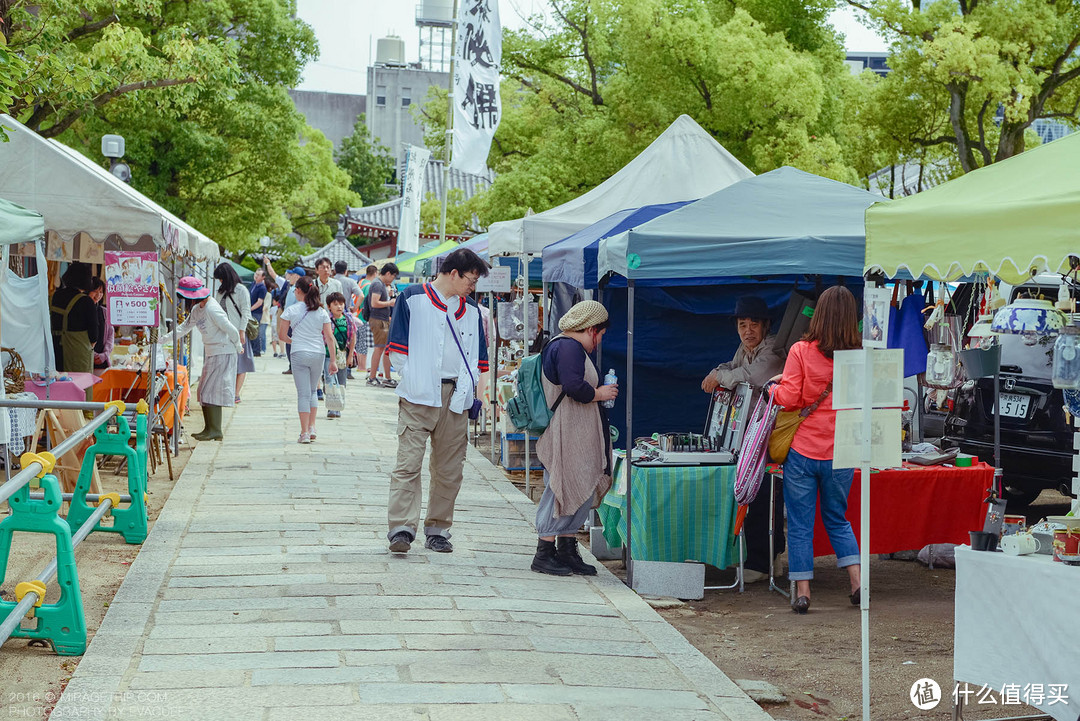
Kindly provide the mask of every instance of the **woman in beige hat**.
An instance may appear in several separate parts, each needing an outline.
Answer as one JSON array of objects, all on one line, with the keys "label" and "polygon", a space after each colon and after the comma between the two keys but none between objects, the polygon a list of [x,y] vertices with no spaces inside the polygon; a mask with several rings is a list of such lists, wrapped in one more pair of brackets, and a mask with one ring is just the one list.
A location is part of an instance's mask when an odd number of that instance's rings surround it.
[{"label": "woman in beige hat", "polygon": [[545,489],[537,509],[536,526],[539,538],[537,551],[531,565],[533,571],[560,576],[597,574],[596,568],[583,562],[578,550],[576,532],[582,525],[590,509],[598,504],[611,486],[610,443],[606,413],[600,402],[616,399],[618,392],[617,385],[601,385],[598,370],[589,355],[595,351],[608,325],[608,313],[601,303],[589,300],[575,304],[559,322],[561,333],[542,350],[543,386],[547,402],[554,412],[550,422],[537,443],[537,455],[543,464]]}]

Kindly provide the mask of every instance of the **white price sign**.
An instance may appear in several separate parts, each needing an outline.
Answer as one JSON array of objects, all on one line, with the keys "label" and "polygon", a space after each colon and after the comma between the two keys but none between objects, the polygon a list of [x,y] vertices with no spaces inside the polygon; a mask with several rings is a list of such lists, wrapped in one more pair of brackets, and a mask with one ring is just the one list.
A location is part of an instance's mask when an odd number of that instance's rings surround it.
[{"label": "white price sign", "polygon": [[476,287],[476,292],[484,292],[507,293],[511,291],[511,267],[507,266],[496,265],[491,267],[488,272],[487,276],[478,279]]},{"label": "white price sign", "polygon": [[158,324],[153,299],[121,296],[110,298],[110,322],[114,325],[152,326]]}]

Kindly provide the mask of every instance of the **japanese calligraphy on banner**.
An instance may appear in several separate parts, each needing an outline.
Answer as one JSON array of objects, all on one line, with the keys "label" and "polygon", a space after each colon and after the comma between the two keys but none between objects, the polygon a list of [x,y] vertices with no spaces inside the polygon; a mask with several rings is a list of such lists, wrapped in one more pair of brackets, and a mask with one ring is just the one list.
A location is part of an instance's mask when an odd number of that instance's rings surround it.
[{"label": "japanese calligraphy on banner", "polygon": [[419,247],[419,238],[424,172],[431,154],[427,149],[410,145],[408,149],[398,233],[397,252],[417,252]]},{"label": "japanese calligraphy on banner", "polygon": [[455,50],[453,138],[451,166],[466,173],[481,174],[485,172],[491,142],[501,116],[501,103],[499,91],[499,70],[501,63],[501,26],[499,18],[498,0],[461,0],[458,22],[457,42]]},{"label": "japanese calligraphy on banner", "polygon": [[159,309],[158,254],[154,252],[104,252],[109,322],[113,325],[157,326]]}]

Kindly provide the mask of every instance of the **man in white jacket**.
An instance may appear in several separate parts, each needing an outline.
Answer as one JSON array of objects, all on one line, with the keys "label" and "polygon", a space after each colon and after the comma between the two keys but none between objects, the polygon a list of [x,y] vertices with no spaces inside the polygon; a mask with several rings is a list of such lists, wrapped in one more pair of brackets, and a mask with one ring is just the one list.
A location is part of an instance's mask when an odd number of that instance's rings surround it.
[{"label": "man in white jacket", "polygon": [[479,307],[469,296],[475,289],[477,280],[488,273],[487,264],[469,249],[458,249],[448,255],[435,282],[412,285],[398,296],[391,322],[388,346],[394,367],[400,369],[397,465],[391,475],[388,511],[390,550],[396,553],[407,553],[418,531],[421,507],[421,466],[428,439],[431,443],[429,496],[424,524],[425,548],[445,554],[453,550],[450,537],[455,501],[463,479],[463,465],[466,453],[468,410],[473,406],[479,374],[488,370],[487,350]]}]

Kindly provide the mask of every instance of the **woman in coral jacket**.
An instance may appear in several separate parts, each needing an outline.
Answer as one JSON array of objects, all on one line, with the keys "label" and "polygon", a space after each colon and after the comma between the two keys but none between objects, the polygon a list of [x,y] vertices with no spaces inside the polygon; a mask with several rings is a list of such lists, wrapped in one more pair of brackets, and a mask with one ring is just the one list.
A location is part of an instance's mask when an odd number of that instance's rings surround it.
[{"label": "woman in coral jacket", "polygon": [[819,494],[821,499],[821,515],[837,558],[837,566],[848,570],[852,605],[859,605],[860,567],[859,549],[851,526],[846,517],[848,495],[853,479],[853,469],[834,470],[832,466],[834,446],[835,412],[832,407],[831,386],[833,375],[833,355],[835,351],[861,348],[857,304],[852,293],[841,285],[826,290],[819,299],[806,336],[790,349],[780,382],[773,392],[773,398],[788,411],[815,407],[797,428],[784,467],[784,496],[788,519],[789,578],[797,584],[792,610],[800,614],[807,614],[810,604],[810,582],[813,577],[813,534]]}]

